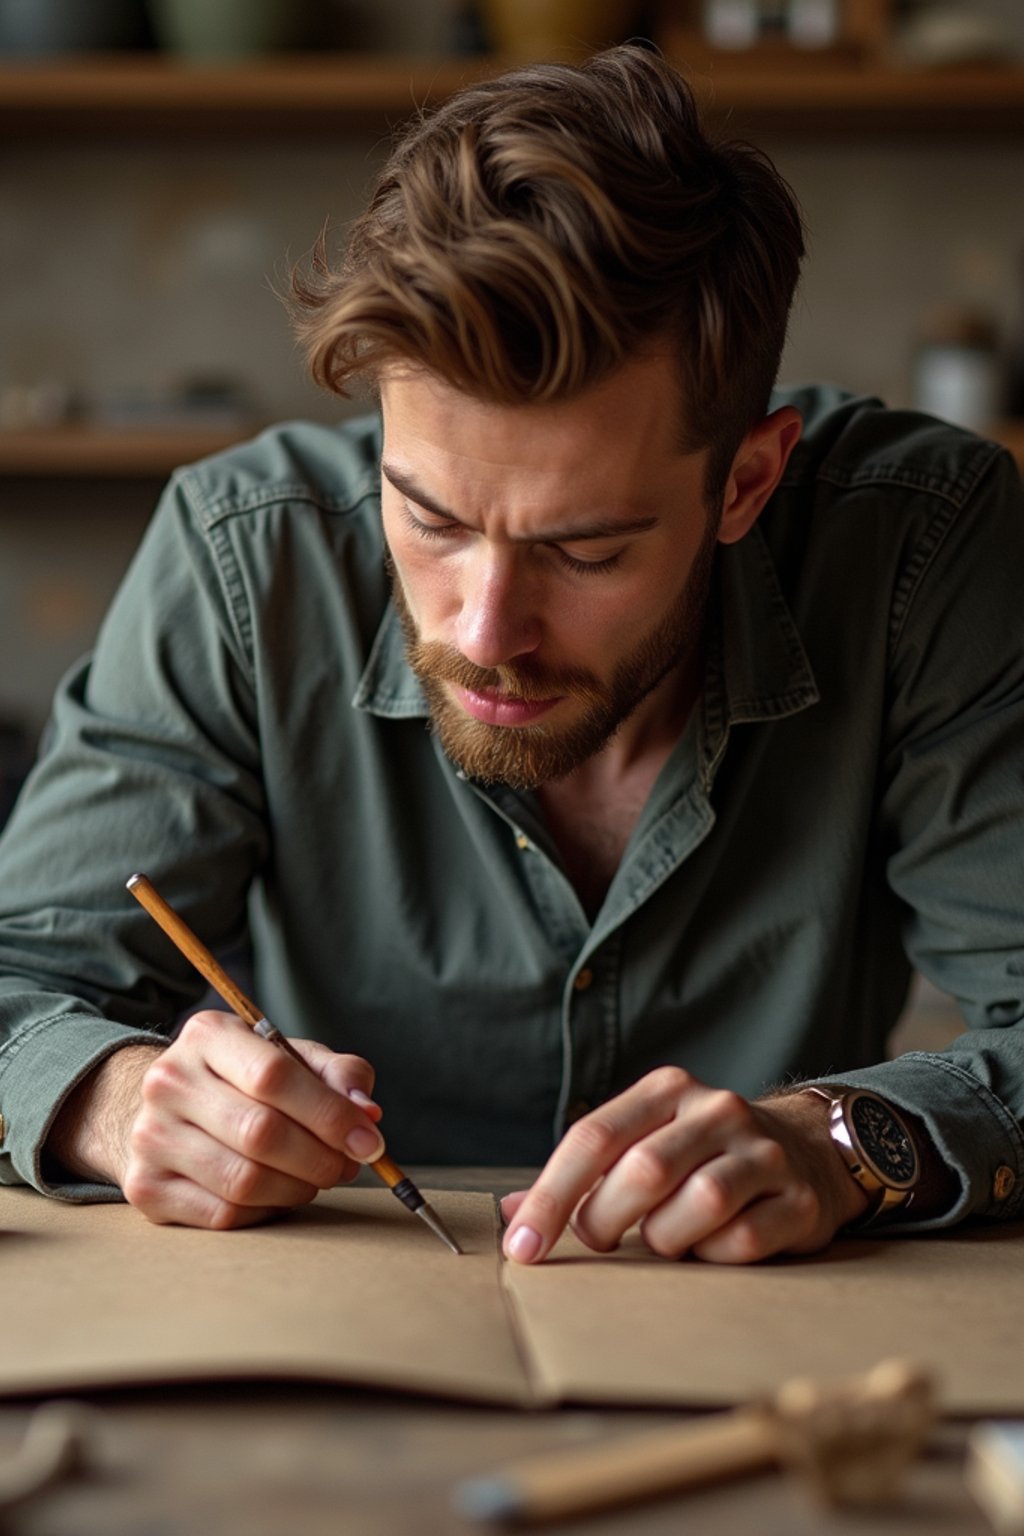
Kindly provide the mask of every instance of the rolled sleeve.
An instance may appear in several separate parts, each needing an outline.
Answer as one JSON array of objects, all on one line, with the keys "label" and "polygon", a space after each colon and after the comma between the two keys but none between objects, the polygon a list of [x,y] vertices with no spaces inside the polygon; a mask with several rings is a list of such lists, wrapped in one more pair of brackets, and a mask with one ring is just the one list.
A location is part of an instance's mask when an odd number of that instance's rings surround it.
[{"label": "rolled sleeve", "polygon": [[208,519],[176,481],[168,491],[104,623],[94,654],[71,670],[58,689],[47,743],[0,841],[0,1181],[29,1183],[44,1193],[80,1201],[119,1198],[110,1186],[79,1183],[55,1186],[48,1178],[42,1147],[58,1110],[74,1086],[110,1053],[130,1043],[167,1044],[166,1029],[203,994],[202,978],[125,891],[126,878],[144,868],[186,920],[222,953],[245,932],[247,891],[268,843],[247,659],[226,594],[227,578],[213,554]]},{"label": "rolled sleeve", "polygon": [[79,1181],[53,1183],[44,1174],[42,1150],[59,1108],[76,1085],[108,1056],[124,1046],[142,1044],[166,1045],[167,1037],[154,1031],[128,1029],[89,1013],[72,1014],[66,1010],[38,1020],[10,1041],[0,1053],[0,1115],[4,1131],[0,1139],[0,1184],[29,1183],[45,1195],[82,1203],[123,1198],[119,1189],[112,1185]]},{"label": "rolled sleeve", "polygon": [[969,1217],[1008,1220],[1024,1218],[1024,1132],[1012,1111],[990,1088],[963,1065],[942,1053],[910,1052],[891,1061],[819,1081],[872,1091],[923,1122],[941,1159],[959,1176],[960,1196],[947,1211],[926,1219],[905,1218],[878,1231],[894,1235],[948,1228]]}]

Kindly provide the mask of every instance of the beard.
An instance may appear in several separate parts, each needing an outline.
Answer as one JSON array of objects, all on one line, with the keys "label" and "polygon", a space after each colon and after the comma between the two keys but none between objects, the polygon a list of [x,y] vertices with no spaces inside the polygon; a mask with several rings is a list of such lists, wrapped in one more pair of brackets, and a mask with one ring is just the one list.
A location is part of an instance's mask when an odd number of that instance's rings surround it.
[{"label": "beard", "polygon": [[[609,682],[582,668],[554,670],[535,664],[530,657],[492,669],[478,668],[451,645],[423,640],[408,606],[398,573],[388,555],[394,600],[405,637],[407,658],[427,697],[433,728],[446,755],[468,776],[488,785],[503,784],[517,791],[531,791],[550,781],[561,779],[601,750],[636,709],[673,670],[695,663],[699,655],[717,542],[717,521],[711,517],[682,591],[664,618],[616,664]],[[500,693],[531,702],[556,698],[579,706],[576,718],[560,728],[543,722],[518,726],[498,726],[473,719],[451,695],[447,685],[485,694]]]}]

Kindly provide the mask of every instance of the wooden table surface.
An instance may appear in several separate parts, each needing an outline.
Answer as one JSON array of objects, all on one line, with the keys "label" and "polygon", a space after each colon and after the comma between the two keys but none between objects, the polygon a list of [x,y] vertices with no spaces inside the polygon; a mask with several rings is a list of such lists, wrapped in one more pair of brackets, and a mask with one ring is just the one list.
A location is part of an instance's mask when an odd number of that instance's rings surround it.
[{"label": "wooden table surface", "polygon": [[[92,1413],[92,1465],[90,1471],[46,1492],[2,1521],[5,1536],[326,1536],[464,1536],[482,1529],[455,1512],[450,1499],[455,1482],[541,1450],[598,1441],[680,1420],[675,1412],[593,1410],[517,1411],[359,1390],[254,1384],[116,1391],[84,1395]],[[562,1524],[566,1536],[727,1536],[980,1536],[989,1528],[964,1488],[962,1473],[963,1426],[943,1425],[930,1452],[908,1475],[898,1500],[883,1511],[824,1513],[810,1504],[802,1489],[774,1473]],[[422,1186],[505,1191],[527,1182],[515,1170],[416,1170],[412,1172]],[[15,1450],[34,1405],[26,1401],[0,1405],[0,1459]]]}]

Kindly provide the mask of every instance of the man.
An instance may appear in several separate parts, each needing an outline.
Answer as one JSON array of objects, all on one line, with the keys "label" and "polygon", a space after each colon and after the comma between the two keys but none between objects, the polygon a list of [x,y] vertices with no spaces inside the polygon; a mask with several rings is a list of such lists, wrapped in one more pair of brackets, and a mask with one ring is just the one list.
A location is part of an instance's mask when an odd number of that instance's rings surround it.
[{"label": "man", "polygon": [[[819,1249],[853,1221],[907,1232],[1022,1211],[1024,1068],[1021,867],[1024,653],[1017,576],[1023,530],[1018,476],[999,450],[947,427],[819,390],[769,400],[804,245],[789,189],[756,150],[707,141],[684,83],[655,55],[627,46],[575,68],[536,66],[462,93],[400,142],[336,274],[322,251],[294,298],[316,378],[341,393],[360,377],[378,389],[382,416],[338,430],[287,427],[176,476],[104,627],[94,656],[62,685],[50,743],[0,849],[0,1174],[72,1200],[125,1197],[153,1220],[230,1228],[315,1197],[383,1147],[400,1160],[545,1164],[532,1188],[506,1201],[508,1255],[542,1260],[568,1221],[595,1250],[610,1249],[635,1222],[654,1252],[732,1262]],[[141,867],[207,942],[221,950],[252,934],[257,998],[314,1069],[308,1073],[230,1015],[201,1010],[167,1043],[171,1021],[198,1000],[196,978],[122,886]],[[947,1052],[880,1060],[909,979],[908,957],[959,999],[973,1027]]]}]

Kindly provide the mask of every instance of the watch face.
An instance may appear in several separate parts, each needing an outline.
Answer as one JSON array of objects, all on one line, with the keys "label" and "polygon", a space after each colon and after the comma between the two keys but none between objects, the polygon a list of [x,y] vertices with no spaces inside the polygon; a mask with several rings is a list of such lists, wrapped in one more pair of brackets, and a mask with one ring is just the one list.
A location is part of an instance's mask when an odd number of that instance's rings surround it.
[{"label": "watch face", "polygon": [[907,1132],[892,1111],[880,1100],[866,1093],[853,1096],[848,1107],[851,1128],[862,1152],[886,1185],[893,1187],[909,1187],[916,1181],[918,1170],[916,1150]]}]

